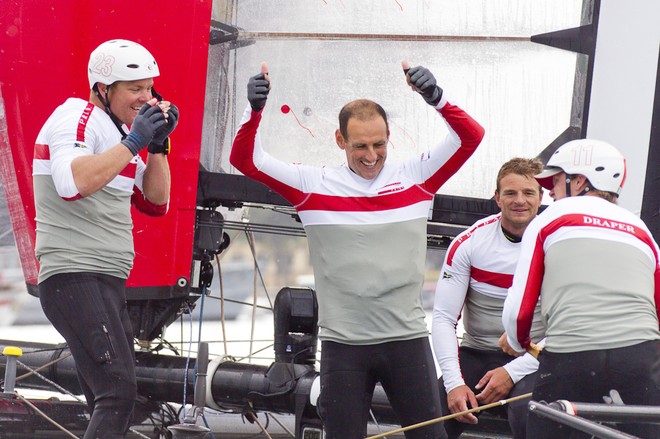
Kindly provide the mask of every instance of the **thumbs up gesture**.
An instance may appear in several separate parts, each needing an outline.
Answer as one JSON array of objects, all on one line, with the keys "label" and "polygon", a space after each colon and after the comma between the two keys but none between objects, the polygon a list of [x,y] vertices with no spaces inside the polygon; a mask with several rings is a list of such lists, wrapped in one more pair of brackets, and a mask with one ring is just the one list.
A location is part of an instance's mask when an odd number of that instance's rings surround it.
[{"label": "thumbs up gesture", "polygon": [[421,66],[411,67],[407,60],[402,60],[402,66],[407,82],[413,90],[421,94],[424,100],[430,105],[435,107],[442,98],[443,90],[437,85],[436,80],[432,73],[426,68]]},{"label": "thumbs up gesture", "polygon": [[268,73],[268,68],[266,63],[262,61],[261,68],[261,73],[258,74],[250,78],[247,85],[247,90],[248,100],[254,112],[258,112],[262,110],[266,103],[268,94],[270,90],[270,81]]}]

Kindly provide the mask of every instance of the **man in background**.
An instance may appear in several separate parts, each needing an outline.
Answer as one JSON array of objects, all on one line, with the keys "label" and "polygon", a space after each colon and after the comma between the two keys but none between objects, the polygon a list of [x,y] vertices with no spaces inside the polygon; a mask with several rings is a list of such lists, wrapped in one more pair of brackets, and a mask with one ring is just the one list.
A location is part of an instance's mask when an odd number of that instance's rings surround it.
[{"label": "man in background", "polygon": [[[520,250],[522,236],[529,222],[536,217],[542,198],[542,188],[533,177],[542,171],[543,165],[538,159],[515,158],[504,163],[498,172],[494,197],[502,212],[478,221],[454,239],[448,248],[436,290],[432,324],[432,336],[434,352],[441,371],[440,386],[443,415],[461,412],[486,404],[531,392],[539,362],[530,354],[515,358],[501,351],[497,343],[503,331],[502,312],[508,289],[511,285]],[[525,438],[528,401],[523,399],[489,411],[507,418],[515,439]],[[450,439],[460,437],[466,425],[477,423],[479,413],[463,415],[445,422],[445,428]],[[544,333],[538,313],[533,330],[533,340],[539,341]],[[459,348],[456,328],[461,315],[464,332]]]}]

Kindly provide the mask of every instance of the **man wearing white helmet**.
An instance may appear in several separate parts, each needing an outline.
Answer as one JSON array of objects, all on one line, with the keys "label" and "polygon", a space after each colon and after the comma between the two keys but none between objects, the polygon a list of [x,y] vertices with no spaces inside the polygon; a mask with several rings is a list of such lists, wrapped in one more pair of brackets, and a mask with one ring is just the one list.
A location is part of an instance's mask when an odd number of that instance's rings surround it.
[{"label": "man wearing white helmet", "polygon": [[[506,333],[499,341],[505,351],[522,353],[530,347],[530,327],[535,305],[540,299],[542,316],[546,327],[546,344],[539,357],[539,377],[534,389],[533,400],[551,402],[558,400],[601,403],[613,388],[618,391],[625,405],[660,405],[660,390],[652,381],[651,366],[660,354],[660,268],[658,246],[644,222],[632,213],[615,205],[626,176],[625,158],[612,146],[602,141],[579,139],[561,146],[549,160],[544,171],[535,177],[556,201],[528,225],[523,237],[521,254],[504,307],[503,322]],[[526,437],[539,438],[591,437],[530,413]],[[617,428],[644,438],[660,438],[660,429],[651,424],[621,424]]]},{"label": "man wearing white helmet", "polygon": [[[177,107],[160,99],[153,89],[154,78],[160,73],[152,54],[139,44],[124,40],[112,40],[99,45],[89,57],[88,76],[91,90],[89,101],[72,97],[57,108],[43,126],[36,140],[33,167],[36,214],[36,255],[40,264],[38,284],[41,303],[47,317],[65,339],[75,360],[80,384],[89,406],[91,418],[84,438],[123,438],[127,433],[136,395],[135,362],[133,348],[133,332],[126,307],[125,284],[132,267],[134,254],[132,231],[131,204],[147,215],[158,216],[166,213],[169,199],[170,177],[167,155],[169,151],[169,136],[176,127],[179,115]],[[148,147],[146,164],[138,153]]]}]

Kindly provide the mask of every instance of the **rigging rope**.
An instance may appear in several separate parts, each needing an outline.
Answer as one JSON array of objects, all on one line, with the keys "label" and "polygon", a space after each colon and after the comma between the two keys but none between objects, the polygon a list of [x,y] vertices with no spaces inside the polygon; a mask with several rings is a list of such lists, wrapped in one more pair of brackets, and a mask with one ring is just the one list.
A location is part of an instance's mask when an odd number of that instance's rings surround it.
[{"label": "rigging rope", "polygon": [[78,437],[69,431],[64,427],[49,417],[43,412],[28,400],[16,392],[13,393],[17,396],[17,398],[29,406],[42,417],[59,429],[65,433],[70,437],[77,439],[79,439]]},{"label": "rigging rope", "polygon": [[519,400],[532,397],[532,392],[526,394],[520,395],[481,406],[475,408],[429,420],[397,429],[384,433],[368,437],[364,439],[377,439],[389,436],[395,434],[419,428],[461,416],[466,414],[478,412],[510,403]]}]

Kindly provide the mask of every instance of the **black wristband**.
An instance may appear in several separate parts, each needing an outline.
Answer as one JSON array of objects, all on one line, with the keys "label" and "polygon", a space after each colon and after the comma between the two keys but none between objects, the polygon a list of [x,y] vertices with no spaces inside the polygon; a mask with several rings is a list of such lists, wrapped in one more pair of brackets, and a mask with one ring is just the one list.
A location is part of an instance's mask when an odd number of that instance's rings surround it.
[{"label": "black wristband", "polygon": [[153,143],[153,142],[148,145],[148,152],[154,154],[162,154],[167,155],[170,153],[171,145],[170,139],[168,136],[163,143],[164,144],[160,145]]}]

